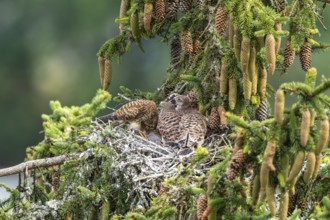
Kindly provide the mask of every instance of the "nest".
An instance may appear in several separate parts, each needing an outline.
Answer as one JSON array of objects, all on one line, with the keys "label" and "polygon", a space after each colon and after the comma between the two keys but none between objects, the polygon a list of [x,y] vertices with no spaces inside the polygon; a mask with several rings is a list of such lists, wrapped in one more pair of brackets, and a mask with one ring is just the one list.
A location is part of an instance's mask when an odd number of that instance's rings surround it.
[{"label": "nest", "polygon": [[[196,155],[195,150],[182,156],[182,149],[175,148],[171,146],[159,144],[147,139],[137,134],[133,131],[128,131],[123,124],[114,126],[110,124],[105,124],[95,121],[95,127],[93,133],[88,137],[91,141],[95,141],[100,144],[105,144],[115,151],[115,155],[113,159],[118,163],[113,172],[114,177],[120,173],[126,181],[131,183],[131,190],[127,196],[126,202],[131,203],[131,208],[138,207],[142,207],[146,208],[150,206],[150,200],[154,197],[159,195],[162,182],[166,179],[180,174],[180,167],[189,165]],[[231,143],[226,134],[213,134],[206,139],[203,145],[208,151],[208,158],[193,169],[193,175],[198,176],[205,175],[208,170],[216,163],[223,160],[220,153],[223,146],[227,146],[231,147]]]}]

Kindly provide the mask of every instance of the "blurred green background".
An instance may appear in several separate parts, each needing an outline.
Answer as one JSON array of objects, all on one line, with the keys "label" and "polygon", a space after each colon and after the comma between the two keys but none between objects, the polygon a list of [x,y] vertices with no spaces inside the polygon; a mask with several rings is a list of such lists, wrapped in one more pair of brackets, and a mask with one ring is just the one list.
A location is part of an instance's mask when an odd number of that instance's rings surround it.
[{"label": "blurred green background", "polygon": [[[114,21],[118,15],[119,1],[107,0],[92,1],[88,0],[54,1],[30,0],[0,0],[0,124],[0,142],[1,146],[0,167],[12,165],[23,161],[26,147],[37,144],[43,137],[40,117],[42,113],[50,113],[49,100],[58,100],[64,105],[81,105],[91,100],[100,85],[96,54],[101,45],[108,39],[115,36],[119,33],[118,25]],[[141,53],[134,45],[129,53],[122,58],[121,63],[113,62],[113,82],[109,91],[113,94],[117,94],[119,85],[146,90],[154,90],[162,84],[166,74],[166,69],[169,64],[169,46],[161,42],[158,38],[143,42],[146,53]],[[296,57],[294,65],[287,75],[281,76],[277,73],[273,76],[269,76],[269,80],[276,89],[281,82],[304,79],[304,74],[301,70],[298,57]],[[316,53],[313,57],[313,66],[318,67],[319,73],[330,76],[330,53],[326,52]],[[330,42],[330,31],[326,32],[319,26],[321,37],[315,39],[323,42]],[[326,28],[330,27],[329,6],[324,11]]]}]

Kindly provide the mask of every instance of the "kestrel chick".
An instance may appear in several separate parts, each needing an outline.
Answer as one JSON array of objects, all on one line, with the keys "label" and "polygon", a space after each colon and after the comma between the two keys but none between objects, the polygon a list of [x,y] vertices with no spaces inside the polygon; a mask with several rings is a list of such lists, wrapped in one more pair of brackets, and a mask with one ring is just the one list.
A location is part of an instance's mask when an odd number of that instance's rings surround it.
[{"label": "kestrel chick", "polygon": [[203,144],[207,131],[207,123],[206,119],[203,115],[198,112],[197,103],[191,99],[187,96],[181,95],[179,95],[175,97],[176,102],[176,106],[177,104],[176,110],[182,114],[181,120],[180,123],[181,130],[185,133],[187,138],[188,138],[187,143],[188,148],[197,144],[199,145]]},{"label": "kestrel chick", "polygon": [[114,112],[108,115],[100,117],[99,120],[106,122],[112,120],[121,120],[130,123],[130,128],[137,130],[143,130],[149,133],[150,132],[156,129],[158,119],[158,115],[156,103],[152,101],[148,100],[135,100],[137,101],[132,101],[124,105],[120,108]]},{"label": "kestrel chick", "polygon": [[170,101],[161,101],[159,105],[159,116],[157,128],[158,131],[161,136],[164,143],[175,144],[179,145],[179,142],[184,140],[185,139],[184,132],[181,131],[180,123],[182,115],[177,111],[175,110],[176,106]]}]

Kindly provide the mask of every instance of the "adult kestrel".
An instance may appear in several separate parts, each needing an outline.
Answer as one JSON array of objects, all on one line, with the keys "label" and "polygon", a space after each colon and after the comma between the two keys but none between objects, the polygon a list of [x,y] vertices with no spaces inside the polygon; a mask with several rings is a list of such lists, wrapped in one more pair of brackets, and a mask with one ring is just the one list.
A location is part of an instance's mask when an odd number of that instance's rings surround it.
[{"label": "adult kestrel", "polygon": [[157,125],[158,118],[158,114],[157,107],[156,103],[150,100],[135,100],[137,101],[132,101],[124,105],[117,110],[110,114],[97,118],[104,122],[115,120],[121,120],[130,123],[130,128],[136,130],[145,131],[148,133],[155,130]]}]

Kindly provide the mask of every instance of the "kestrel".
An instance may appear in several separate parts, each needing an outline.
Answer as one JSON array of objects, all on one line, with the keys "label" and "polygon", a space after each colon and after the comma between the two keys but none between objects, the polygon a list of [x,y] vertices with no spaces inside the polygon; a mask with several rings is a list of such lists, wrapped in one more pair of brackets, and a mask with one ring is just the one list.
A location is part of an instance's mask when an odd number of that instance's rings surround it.
[{"label": "kestrel", "polygon": [[180,141],[184,142],[185,139],[184,132],[182,132],[180,125],[182,115],[177,111],[175,110],[176,106],[170,101],[165,100],[165,101],[160,102],[159,107],[159,116],[157,128],[158,131],[161,136],[163,143],[169,144],[172,145],[174,144],[180,146]]},{"label": "kestrel", "polygon": [[190,93],[186,96],[182,95],[178,95],[175,97],[176,105],[177,105],[176,110],[182,114],[182,116],[180,122],[180,128],[182,132],[186,135],[187,139],[187,146],[190,147],[203,144],[207,131],[207,122],[205,117],[201,114],[198,111],[197,99],[192,98]]},{"label": "kestrel", "polygon": [[136,130],[145,131],[148,133],[155,130],[157,125],[158,118],[158,114],[157,107],[156,103],[150,100],[135,100],[137,101],[132,101],[124,105],[120,108],[114,112],[108,115],[103,116],[98,119],[104,122],[115,120],[121,120],[130,123],[130,128]]}]

